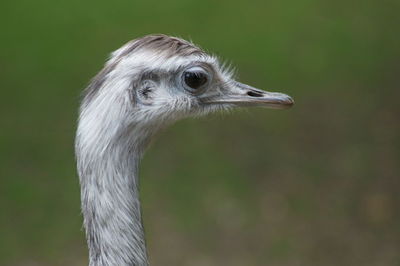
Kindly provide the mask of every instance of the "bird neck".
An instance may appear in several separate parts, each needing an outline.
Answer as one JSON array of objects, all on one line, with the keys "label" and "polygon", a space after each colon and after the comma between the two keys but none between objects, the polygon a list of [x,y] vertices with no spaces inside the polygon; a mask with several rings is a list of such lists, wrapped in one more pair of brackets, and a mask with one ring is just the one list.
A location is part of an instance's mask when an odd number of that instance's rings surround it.
[{"label": "bird neck", "polygon": [[[90,154],[79,153],[79,142],[77,147],[78,168],[80,176],[82,209],[89,251],[89,266],[117,265],[122,266],[144,266],[148,264],[139,196],[139,185],[138,170],[143,148],[138,146],[139,140],[128,145],[123,141],[116,142],[122,144],[109,145],[100,152],[94,152]],[[95,151],[100,149],[92,149]]]}]

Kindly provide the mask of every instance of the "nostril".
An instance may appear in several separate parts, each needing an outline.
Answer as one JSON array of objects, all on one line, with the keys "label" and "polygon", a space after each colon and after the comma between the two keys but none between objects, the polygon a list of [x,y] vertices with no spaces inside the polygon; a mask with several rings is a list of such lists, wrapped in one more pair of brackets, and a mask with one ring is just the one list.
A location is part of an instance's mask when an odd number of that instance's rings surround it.
[{"label": "nostril", "polygon": [[255,91],[248,91],[247,94],[248,96],[255,97],[263,97],[263,94]]}]

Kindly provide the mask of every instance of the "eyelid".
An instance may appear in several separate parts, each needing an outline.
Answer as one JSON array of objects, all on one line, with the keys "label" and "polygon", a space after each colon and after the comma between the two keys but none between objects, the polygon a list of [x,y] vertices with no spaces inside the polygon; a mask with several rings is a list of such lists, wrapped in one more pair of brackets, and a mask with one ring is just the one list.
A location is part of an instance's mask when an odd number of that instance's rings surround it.
[{"label": "eyelid", "polygon": [[203,68],[199,66],[193,66],[195,67],[191,67],[185,70],[184,72],[202,72],[208,75],[209,76],[210,74]]}]

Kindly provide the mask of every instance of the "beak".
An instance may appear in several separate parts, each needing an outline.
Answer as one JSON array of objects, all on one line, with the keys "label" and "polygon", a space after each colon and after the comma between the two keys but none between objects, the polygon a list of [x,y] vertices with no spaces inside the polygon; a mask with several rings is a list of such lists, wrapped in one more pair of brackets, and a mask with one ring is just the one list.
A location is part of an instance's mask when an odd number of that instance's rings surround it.
[{"label": "beak", "polygon": [[283,93],[271,92],[264,91],[239,82],[235,81],[228,88],[224,89],[220,95],[208,98],[205,103],[218,104],[231,104],[242,107],[251,107],[255,106],[260,107],[264,107],[278,109],[285,109],[289,108],[294,104],[294,100],[289,96]]}]

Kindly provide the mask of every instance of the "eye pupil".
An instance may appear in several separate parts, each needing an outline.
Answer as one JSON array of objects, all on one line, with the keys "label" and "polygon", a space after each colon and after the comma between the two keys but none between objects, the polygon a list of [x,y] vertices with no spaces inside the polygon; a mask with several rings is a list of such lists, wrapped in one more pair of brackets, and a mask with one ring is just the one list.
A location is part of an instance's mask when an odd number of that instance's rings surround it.
[{"label": "eye pupil", "polygon": [[184,73],[184,80],[187,86],[193,89],[197,89],[199,88],[207,82],[207,77],[204,73],[198,72],[190,72],[188,71]]}]

